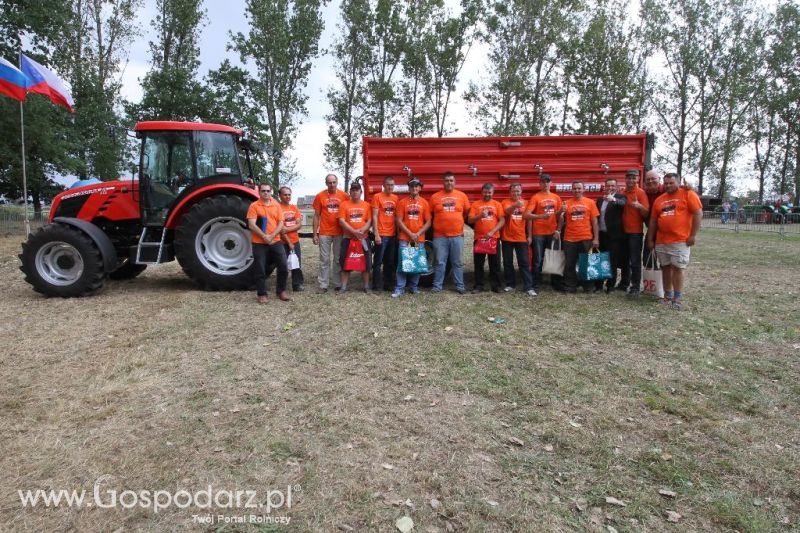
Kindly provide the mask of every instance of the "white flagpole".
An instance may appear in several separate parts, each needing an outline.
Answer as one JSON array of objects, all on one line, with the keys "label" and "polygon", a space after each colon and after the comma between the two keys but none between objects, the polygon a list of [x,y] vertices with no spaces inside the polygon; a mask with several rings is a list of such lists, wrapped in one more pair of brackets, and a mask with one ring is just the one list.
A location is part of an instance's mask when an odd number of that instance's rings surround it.
[{"label": "white flagpole", "polygon": [[23,186],[24,208],[24,226],[25,224],[26,239],[30,234],[30,222],[28,216],[29,211],[28,206],[28,195],[27,186],[26,165],[25,146],[24,127],[24,111],[23,102],[20,100],[20,115],[21,137],[21,150],[22,166]]},{"label": "white flagpole", "polygon": [[[23,187],[24,209],[24,224],[26,235],[26,239],[30,234],[30,223],[28,215],[29,211],[28,200],[26,167],[24,127],[24,106],[22,101],[20,101],[20,117],[21,139],[21,151],[22,167]],[[18,34],[19,46],[19,66],[21,72],[22,70],[22,43],[21,34]]]}]

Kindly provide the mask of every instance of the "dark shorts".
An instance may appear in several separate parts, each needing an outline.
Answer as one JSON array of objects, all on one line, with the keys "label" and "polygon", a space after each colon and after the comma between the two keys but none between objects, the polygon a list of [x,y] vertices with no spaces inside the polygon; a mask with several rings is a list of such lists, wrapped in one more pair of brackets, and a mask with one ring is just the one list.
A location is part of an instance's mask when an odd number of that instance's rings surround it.
[{"label": "dark shorts", "polygon": [[[361,242],[365,252],[366,262],[366,272],[369,273],[372,269],[372,247],[370,241],[364,238]],[[343,237],[340,252],[339,264],[343,271],[347,253],[347,250],[351,240],[351,238]]]}]

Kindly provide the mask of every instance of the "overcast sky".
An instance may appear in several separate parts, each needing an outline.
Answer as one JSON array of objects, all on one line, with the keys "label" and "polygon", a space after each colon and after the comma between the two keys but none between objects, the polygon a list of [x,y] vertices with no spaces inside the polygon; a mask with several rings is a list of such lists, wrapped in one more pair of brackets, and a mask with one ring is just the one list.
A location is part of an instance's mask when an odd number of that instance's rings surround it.
[{"label": "overcast sky", "polygon": [[[324,188],[324,176],[329,170],[323,154],[324,145],[327,139],[327,126],[324,116],[330,111],[325,93],[334,82],[334,62],[332,56],[322,55],[314,61],[307,88],[309,116],[303,117],[290,154],[297,162],[296,167],[301,177],[293,186],[295,199],[298,195],[315,194]],[[244,0],[206,0],[207,24],[204,28],[200,42],[201,76],[218,67],[226,57],[238,62],[236,54],[226,51],[230,31],[248,32]],[[155,14],[155,1],[147,0],[138,15],[143,34],[132,45],[127,66],[123,73],[122,95],[132,101],[140,101],[142,94],[140,80],[149,70],[150,53],[148,43],[156,38],[150,28]],[[474,133],[469,124],[468,115],[460,96],[465,92],[469,80],[479,80],[486,60],[485,47],[475,46],[470,52],[448,114],[461,135]],[[330,48],[335,35],[340,1],[332,0],[324,9],[323,15],[325,27],[321,40],[321,49]],[[458,5],[457,0],[447,0],[447,4]]]}]

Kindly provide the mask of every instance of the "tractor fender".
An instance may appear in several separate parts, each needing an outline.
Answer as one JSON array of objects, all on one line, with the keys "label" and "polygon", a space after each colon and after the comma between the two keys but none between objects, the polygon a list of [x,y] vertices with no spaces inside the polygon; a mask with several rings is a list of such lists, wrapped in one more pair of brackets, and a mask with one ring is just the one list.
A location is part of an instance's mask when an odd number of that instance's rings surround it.
[{"label": "tractor fender", "polygon": [[228,193],[254,201],[259,199],[258,193],[252,188],[243,185],[227,183],[218,183],[199,188],[192,192],[182,199],[174,207],[168,217],[165,226],[168,229],[175,229],[181,218],[189,209],[192,205],[201,200],[208,197]]},{"label": "tractor fender", "polygon": [[116,251],[110,239],[103,230],[90,222],[81,219],[69,217],[55,217],[52,222],[59,223],[75,227],[84,233],[93,241],[100,251],[103,261],[104,270],[107,272],[113,272],[118,266],[118,259]]}]

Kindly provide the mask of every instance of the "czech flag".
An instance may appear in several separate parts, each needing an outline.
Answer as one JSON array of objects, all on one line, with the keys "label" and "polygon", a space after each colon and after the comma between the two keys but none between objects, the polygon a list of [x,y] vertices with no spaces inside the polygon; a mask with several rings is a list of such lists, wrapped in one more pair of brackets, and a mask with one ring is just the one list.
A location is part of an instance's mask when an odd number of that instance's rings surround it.
[{"label": "czech flag", "polygon": [[13,64],[0,57],[0,93],[22,102],[25,101],[26,95],[30,81],[26,75],[15,67]]},{"label": "czech flag", "polygon": [[54,104],[63,106],[73,113],[74,101],[62,81],[51,71],[23,54],[21,54],[21,70],[29,79],[28,92],[38,93],[48,96]]}]

